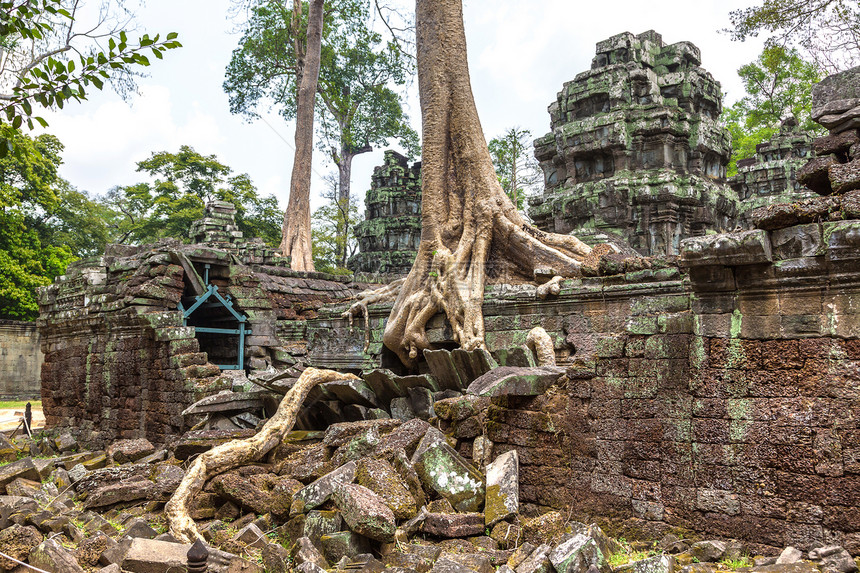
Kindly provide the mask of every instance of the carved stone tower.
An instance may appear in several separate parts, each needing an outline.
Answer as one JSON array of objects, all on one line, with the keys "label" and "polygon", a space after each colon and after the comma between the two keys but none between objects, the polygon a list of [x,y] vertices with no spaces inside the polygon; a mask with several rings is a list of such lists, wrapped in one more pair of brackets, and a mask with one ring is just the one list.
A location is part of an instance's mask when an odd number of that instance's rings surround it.
[{"label": "carved stone tower", "polygon": [[359,244],[359,253],[349,260],[348,267],[357,272],[399,275],[407,274],[411,268],[417,252],[421,233],[421,162],[416,162],[410,167],[407,158],[392,150],[387,150],[384,157],[384,164],[374,169],[370,190],[366,193],[366,220],[358,224],[355,231]]},{"label": "carved stone tower", "polygon": [[681,239],[735,226],[737,203],[734,193],[724,184],[731,143],[730,133],[716,122],[722,109],[720,85],[701,66],[699,49],[687,41],[666,46],[657,32],[650,31],[637,35],[622,33],[599,43],[590,69],[567,83],[549,108],[552,132],[535,141],[535,153],[545,174],[545,194],[530,199],[530,215],[541,230],[574,234],[588,242],[601,242],[610,234],[622,239],[643,255],[676,254]]}]

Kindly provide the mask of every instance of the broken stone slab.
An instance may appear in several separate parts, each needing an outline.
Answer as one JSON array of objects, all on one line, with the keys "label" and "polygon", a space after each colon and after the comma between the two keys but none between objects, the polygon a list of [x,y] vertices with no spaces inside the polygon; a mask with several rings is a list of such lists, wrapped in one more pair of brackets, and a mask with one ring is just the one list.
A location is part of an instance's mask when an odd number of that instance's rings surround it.
[{"label": "broken stone slab", "polygon": [[408,399],[410,408],[418,418],[425,420],[429,420],[434,414],[433,406],[434,402],[432,391],[426,388],[410,388],[408,391]]},{"label": "broken stone slab", "polygon": [[537,365],[534,354],[527,346],[519,346],[495,351],[496,358],[499,366],[530,367],[536,367]]},{"label": "broken stone slab", "polygon": [[376,493],[392,511],[396,519],[400,520],[413,518],[417,513],[418,509],[416,501],[402,480],[400,476],[390,463],[383,459],[366,458],[358,461],[356,475],[356,482]]},{"label": "broken stone slab", "polygon": [[14,513],[25,513],[38,511],[39,505],[35,499],[28,497],[21,497],[4,495],[0,495],[0,530],[10,526],[9,517]]},{"label": "broken stone slab", "polygon": [[233,502],[258,514],[270,513],[280,518],[285,518],[289,515],[292,502],[293,494],[302,488],[302,483],[289,477],[266,473],[244,476],[236,472],[227,472],[218,476],[211,481],[212,489],[222,497]]},{"label": "broken stone slab", "polygon": [[442,554],[439,559],[447,559],[455,562],[465,567],[469,570],[478,573],[495,573],[495,568],[492,564],[488,555],[479,553],[467,553],[451,552]]},{"label": "broken stone slab", "polygon": [[484,517],[482,513],[443,513],[427,512],[421,527],[421,531],[427,534],[444,538],[459,538],[480,535],[485,530]]},{"label": "broken stone slab", "polygon": [[341,531],[322,536],[321,540],[323,547],[323,555],[329,563],[335,563],[344,558],[352,558],[362,554],[370,553],[372,550],[370,539],[351,531]]},{"label": "broken stone slab", "polygon": [[795,563],[801,560],[803,555],[802,551],[791,546],[784,548],[784,549],[776,559],[775,564],[788,564]]},{"label": "broken stone slab", "polygon": [[581,533],[577,533],[563,541],[550,553],[549,558],[558,573],[581,573],[593,566],[602,573],[611,573],[612,570],[607,560],[608,556],[604,555],[593,538]]},{"label": "broken stone slab", "polygon": [[[10,526],[4,526],[0,531],[0,552],[20,561],[25,561],[32,549],[42,543],[43,539],[43,535],[33,526],[24,526],[17,524],[13,524]],[[0,570],[9,571],[14,569],[18,566],[12,561],[0,556]]]},{"label": "broken stone slab", "polygon": [[152,454],[155,452],[155,448],[151,442],[143,437],[136,439],[128,439],[115,441],[107,448],[106,452],[108,459],[120,464],[130,463],[135,462]]},{"label": "broken stone slab", "polygon": [[33,459],[28,457],[2,466],[0,466],[0,493],[5,494],[7,484],[18,478],[22,478],[37,482],[41,481],[39,473],[34,464]]},{"label": "broken stone slab", "polygon": [[[79,495],[88,494],[106,486],[113,485],[125,481],[143,479],[147,479],[153,470],[153,467],[148,464],[139,463],[105,468],[87,472],[84,476],[75,481],[75,489]],[[78,471],[77,468],[82,466],[75,466],[72,470],[73,473]]]},{"label": "broken stone slab", "polygon": [[390,401],[389,408],[392,418],[406,422],[405,421],[418,417],[412,408],[410,400],[408,397],[396,397]]},{"label": "broken stone slab", "polygon": [[61,545],[55,539],[47,539],[30,551],[28,561],[31,566],[53,573],[83,573],[84,569],[79,565],[73,553]]},{"label": "broken stone slab", "polygon": [[301,565],[307,563],[312,563],[323,569],[328,569],[328,564],[321,552],[308,537],[300,537],[291,548],[290,553],[296,565]]},{"label": "broken stone slab", "polygon": [[232,541],[241,543],[249,547],[261,549],[270,542],[262,530],[255,523],[250,523],[239,530],[231,539]]},{"label": "broken stone slab", "polygon": [[[552,549],[549,544],[541,544],[525,557],[514,569],[515,573],[549,573],[551,564],[550,557]],[[558,573],[567,573],[567,569],[563,570],[557,569]]]},{"label": "broken stone slab", "polygon": [[451,358],[459,373],[461,382],[464,386],[468,386],[474,380],[493,369],[499,366],[497,362],[487,350],[483,349],[477,349],[469,351],[458,348],[451,351]]},{"label": "broken stone slab", "polygon": [[753,226],[759,229],[770,231],[789,227],[800,224],[814,223],[828,219],[830,213],[838,211],[841,207],[838,197],[819,197],[788,204],[775,204],[759,207],[751,211],[750,215]]},{"label": "broken stone slab", "polygon": [[447,557],[438,559],[430,570],[430,573],[475,573],[474,571],[454,560]]},{"label": "broken stone slab", "polygon": [[398,427],[388,434],[381,437],[379,443],[373,453],[374,457],[386,458],[398,449],[402,449],[409,456],[413,455],[418,445],[424,436],[431,427],[426,421],[415,418],[413,418]]},{"label": "broken stone slab", "polygon": [[295,493],[291,506],[290,515],[306,512],[321,505],[331,497],[335,490],[343,485],[355,481],[356,463],[351,461],[311,483]]},{"label": "broken stone slab", "polygon": [[684,239],[680,245],[681,257],[680,264],[685,267],[692,267],[706,265],[714,265],[737,266],[767,263],[772,261],[771,245],[767,233],[759,228],[751,231],[744,231]]},{"label": "broken stone slab", "polygon": [[517,450],[512,450],[499,456],[490,464],[486,468],[486,496],[484,513],[486,526],[491,527],[500,521],[517,515],[519,508],[519,462]]},{"label": "broken stone slab", "polygon": [[725,554],[727,547],[724,541],[712,540],[705,540],[693,544],[689,551],[692,556],[700,562],[718,562]]},{"label": "broken stone slab", "polygon": [[197,430],[188,432],[182,436],[174,451],[174,456],[180,460],[186,460],[191,457],[209,450],[214,447],[235,439],[244,439],[254,436],[257,432],[253,429],[239,429],[235,430]]},{"label": "broken stone slab", "polygon": [[379,496],[367,488],[356,484],[343,484],[334,491],[332,498],[341,512],[341,516],[352,531],[374,540],[385,542],[393,541],[396,528],[394,515],[392,511]]},{"label": "broken stone slab", "polygon": [[139,538],[154,539],[158,534],[143,518],[137,517],[126,523],[126,528],[124,534],[125,535],[132,538]]},{"label": "broken stone slab", "polygon": [[[187,562],[187,552],[192,545],[138,538],[130,541],[126,552],[121,558],[121,570],[130,573],[172,573],[176,571],[185,571]],[[208,572],[213,573],[235,573],[241,571],[248,573],[265,573],[260,566],[235,555],[209,547]]]},{"label": "broken stone slab", "polygon": [[369,385],[362,380],[358,379],[333,380],[322,384],[328,394],[335,397],[345,404],[356,404],[370,408],[378,408],[381,406],[380,401]]},{"label": "broken stone slab", "polygon": [[620,566],[613,569],[613,573],[673,573],[676,569],[675,559],[670,555],[657,555]]},{"label": "broken stone slab", "polygon": [[480,471],[458,454],[445,440],[443,435],[438,430],[430,429],[419,444],[412,459],[413,465],[424,486],[449,500],[458,511],[469,512],[479,511],[484,502],[484,489],[483,476]]},{"label": "broken stone slab", "polygon": [[230,390],[223,390],[217,394],[206,397],[196,402],[187,408],[182,412],[182,416],[222,412],[240,412],[264,409],[265,403],[265,392],[234,392]]},{"label": "broken stone slab", "polygon": [[101,487],[89,494],[84,502],[84,507],[88,509],[104,507],[123,502],[130,502],[149,498],[155,490],[155,484],[151,481],[142,477]]},{"label": "broken stone slab", "polygon": [[565,368],[551,366],[532,368],[508,367],[500,367],[488,372],[474,381],[467,389],[467,393],[479,396],[534,396],[542,394],[565,374]]},{"label": "broken stone slab", "polygon": [[845,193],[852,190],[860,189],[860,158],[847,163],[841,164],[831,164],[828,168],[828,173],[831,185],[834,193],[839,194]]},{"label": "broken stone slab", "polygon": [[347,443],[357,436],[372,428],[376,429],[378,434],[381,435],[391,432],[396,429],[401,425],[401,421],[392,419],[380,419],[378,420],[370,420],[351,422],[344,422],[333,424],[327,427],[323,436],[323,444],[332,448],[337,448]]},{"label": "broken stone slab", "polygon": [[831,545],[814,549],[808,553],[809,559],[818,564],[823,573],[853,573],[859,570],[855,561],[847,550],[840,546],[835,545]]},{"label": "broken stone slab", "polygon": [[351,439],[350,441],[342,445],[333,453],[331,461],[332,465],[337,467],[351,461],[355,461],[369,456],[379,443],[380,439],[379,430],[375,427],[371,426]]},{"label": "broken stone slab", "polygon": [[18,451],[15,446],[4,434],[0,434],[0,463],[4,463],[16,461],[18,458]]},{"label": "broken stone slab", "polygon": [[833,155],[821,155],[811,159],[798,170],[796,176],[797,182],[822,196],[832,195],[833,191],[830,179],[829,168],[839,163],[837,158]]},{"label": "broken stone slab", "polygon": [[325,475],[331,470],[329,449],[323,444],[318,444],[313,446],[307,447],[291,454],[281,462],[278,472],[281,475],[289,476],[306,484]]},{"label": "broken stone slab", "polygon": [[303,529],[303,536],[308,537],[321,552],[322,550],[322,544],[321,540],[322,536],[337,532],[343,530],[343,520],[339,511],[313,510],[308,512],[305,518]]},{"label": "broken stone slab", "polygon": [[362,374],[362,378],[378,398],[381,403],[388,404],[396,397],[405,397],[410,388],[421,387],[435,391],[440,388],[435,379],[430,374],[403,376],[399,376],[386,369],[376,369]]},{"label": "broken stone slab", "polygon": [[468,385],[461,379],[459,371],[454,362],[450,351],[443,349],[438,350],[425,350],[423,354],[433,377],[439,384],[439,389],[443,389],[460,390]]}]

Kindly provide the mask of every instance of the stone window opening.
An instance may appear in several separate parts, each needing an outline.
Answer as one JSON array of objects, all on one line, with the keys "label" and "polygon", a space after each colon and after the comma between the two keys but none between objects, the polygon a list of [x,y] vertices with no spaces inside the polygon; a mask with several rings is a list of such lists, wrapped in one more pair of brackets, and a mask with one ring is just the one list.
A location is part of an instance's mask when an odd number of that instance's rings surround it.
[{"label": "stone window opening", "polygon": [[201,352],[206,352],[208,361],[215,364],[222,370],[245,370],[244,354],[245,336],[251,334],[251,330],[246,328],[247,316],[235,309],[230,295],[221,295],[218,286],[210,282],[211,264],[204,264],[204,285],[206,289],[201,295],[185,297],[177,307],[183,314],[183,326],[195,327],[195,337],[198,341]]}]

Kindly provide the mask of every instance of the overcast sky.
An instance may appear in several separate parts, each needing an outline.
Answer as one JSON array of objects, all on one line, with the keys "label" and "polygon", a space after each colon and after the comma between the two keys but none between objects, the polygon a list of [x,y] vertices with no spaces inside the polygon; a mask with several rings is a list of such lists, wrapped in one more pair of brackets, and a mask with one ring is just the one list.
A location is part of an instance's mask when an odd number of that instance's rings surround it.
[{"label": "overcast sky", "polygon": [[[61,112],[44,114],[52,131],[66,146],[62,175],[78,188],[100,195],[116,185],[128,185],[144,180],[135,165],[155,151],[176,151],[185,143],[204,155],[215,155],[237,173],[248,173],[263,194],[275,194],[282,207],[286,207],[293,154],[294,125],[273,114],[252,124],[230,113],[222,85],[225,67],[239,39],[228,16],[229,0],[148,0],[136,17],[141,29],[151,33],[177,32],[184,48],[167,52],[163,61],[154,60],[147,77],[138,82],[141,94],[127,104],[111,92],[94,93],[88,102],[67,105]],[[757,57],[761,42],[736,43],[719,30],[729,26],[728,11],[750,5],[751,1],[627,0],[465,0],[465,19],[473,91],[487,139],[495,137],[514,125],[530,130],[536,138],[550,130],[547,109],[564,83],[589,68],[597,42],[627,30],[635,34],[654,28],[667,44],[689,40],[701,49],[702,64],[722,85],[728,103],[743,95],[736,70]],[[382,149],[355,158],[353,166],[352,192],[363,199],[373,167],[381,163]],[[315,174],[311,195],[318,197],[323,185],[320,177],[336,169],[315,151]],[[410,97],[408,111],[420,134],[420,117],[416,93]]]}]

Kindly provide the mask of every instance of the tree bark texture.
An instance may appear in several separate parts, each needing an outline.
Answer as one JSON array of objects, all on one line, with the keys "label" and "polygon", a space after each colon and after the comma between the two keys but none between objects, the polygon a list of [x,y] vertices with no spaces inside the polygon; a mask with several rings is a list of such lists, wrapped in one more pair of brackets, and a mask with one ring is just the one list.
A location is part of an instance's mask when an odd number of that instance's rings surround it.
[{"label": "tree bark texture", "polygon": [[202,537],[189,513],[189,506],[193,499],[202,489],[207,481],[216,475],[232,469],[258,460],[280,443],[293,426],[301,406],[311,389],[318,384],[334,380],[353,379],[358,378],[351,374],[342,374],[334,371],[307,368],[282,400],[276,412],[255,436],[242,440],[233,440],[205,452],[195,459],[176,491],[166,505],[165,510],[171,533],[177,540],[188,543]]},{"label": "tree bark texture", "polygon": [[[317,90],[320,66],[324,0],[311,0],[309,10],[306,51],[301,71],[301,76],[297,98],[297,108],[294,163],[292,171],[289,202],[284,218],[280,251],[283,255],[291,257],[291,269],[299,271],[314,271],[311,240],[310,190],[311,181],[314,126],[314,103]],[[301,0],[294,0],[297,4]]]},{"label": "tree bark texture", "polygon": [[496,176],[472,95],[467,57],[461,0],[416,0],[418,74],[423,128],[423,157],[422,234],[416,261],[396,299],[385,329],[383,341],[406,365],[414,365],[422,351],[430,346],[425,330],[426,322],[439,311],[444,312],[461,347],[468,350],[484,346],[483,300],[485,281],[508,282],[533,281],[535,268],[550,268],[561,277],[579,275],[580,261],[590,253],[590,248],[575,237],[544,233],[528,225],[502,188]]}]

